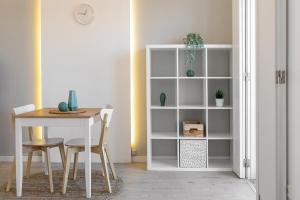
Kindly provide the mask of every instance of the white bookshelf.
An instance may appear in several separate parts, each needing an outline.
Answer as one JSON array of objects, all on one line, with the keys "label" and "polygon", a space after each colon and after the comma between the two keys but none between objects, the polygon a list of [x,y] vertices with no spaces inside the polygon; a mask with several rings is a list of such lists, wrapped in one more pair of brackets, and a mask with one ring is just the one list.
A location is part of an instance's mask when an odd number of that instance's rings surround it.
[{"label": "white bookshelf", "polygon": [[[231,61],[232,53],[232,45],[205,45],[203,48],[196,51],[196,60],[194,68],[195,77],[186,77],[186,71],[184,51],[185,45],[148,45],[147,48],[147,166],[149,170],[206,171],[232,171],[232,134],[232,113],[233,109],[232,98],[232,65]],[[180,168],[179,162],[179,157],[180,140],[207,140],[207,168]],[[201,138],[197,137],[184,137],[182,133],[182,120],[199,120],[203,122],[205,127],[206,136]],[[224,92],[224,107],[215,107],[215,92],[221,88]],[[165,106],[160,106],[159,96],[163,91],[167,96]]]}]

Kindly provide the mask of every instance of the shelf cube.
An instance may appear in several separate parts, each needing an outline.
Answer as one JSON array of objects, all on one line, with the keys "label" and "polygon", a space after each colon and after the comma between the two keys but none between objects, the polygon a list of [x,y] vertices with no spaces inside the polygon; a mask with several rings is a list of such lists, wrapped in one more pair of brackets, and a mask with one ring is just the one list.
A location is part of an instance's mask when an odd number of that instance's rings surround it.
[{"label": "shelf cube", "polygon": [[207,166],[207,141],[205,140],[180,140],[180,167],[183,168],[206,168]]}]

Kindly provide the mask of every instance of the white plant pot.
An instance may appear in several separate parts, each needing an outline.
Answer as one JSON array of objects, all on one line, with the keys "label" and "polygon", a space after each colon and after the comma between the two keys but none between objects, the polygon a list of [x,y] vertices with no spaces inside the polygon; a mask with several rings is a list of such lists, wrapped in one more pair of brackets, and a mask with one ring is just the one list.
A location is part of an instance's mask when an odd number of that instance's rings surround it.
[{"label": "white plant pot", "polygon": [[223,107],[224,105],[224,99],[216,99],[216,106],[219,107]]}]

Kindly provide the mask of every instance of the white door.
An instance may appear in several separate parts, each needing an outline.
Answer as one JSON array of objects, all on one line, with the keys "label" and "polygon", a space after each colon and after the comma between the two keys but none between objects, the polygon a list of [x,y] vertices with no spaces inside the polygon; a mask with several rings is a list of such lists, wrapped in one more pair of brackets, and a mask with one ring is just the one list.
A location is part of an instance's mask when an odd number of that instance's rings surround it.
[{"label": "white door", "polygon": [[252,0],[247,0],[246,3],[245,15],[246,17],[245,21],[246,37],[246,42],[245,63],[246,61],[244,78],[245,84],[245,140],[245,154],[246,158],[245,169],[246,170],[245,177],[248,179],[256,179],[256,2]]},{"label": "white door", "polygon": [[261,1],[257,1],[257,136],[258,138],[257,143],[258,147],[257,151],[258,171],[258,194],[261,200],[286,200],[286,147],[285,143],[286,139],[286,129],[285,125],[286,119],[285,84],[284,82],[276,84],[276,70],[285,70],[286,66],[286,47],[285,0],[265,0]]},{"label": "white door", "polygon": [[245,17],[245,11],[246,7],[245,0],[233,0],[233,50],[233,113],[233,122],[234,120],[233,129],[233,171],[241,178],[245,178],[245,169],[243,164],[245,157],[245,116],[244,118],[245,110],[245,83],[244,79],[246,62],[245,56],[246,50]]}]

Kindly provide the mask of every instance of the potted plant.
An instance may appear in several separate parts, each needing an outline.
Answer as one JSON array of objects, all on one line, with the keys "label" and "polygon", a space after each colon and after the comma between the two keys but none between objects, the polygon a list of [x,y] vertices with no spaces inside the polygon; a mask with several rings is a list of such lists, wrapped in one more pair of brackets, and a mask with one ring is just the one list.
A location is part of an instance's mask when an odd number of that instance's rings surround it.
[{"label": "potted plant", "polygon": [[224,94],[222,90],[221,89],[217,90],[215,97],[216,95],[216,106],[219,107],[223,107],[224,105]]},{"label": "potted plant", "polygon": [[185,64],[187,68],[186,74],[188,77],[192,77],[196,74],[195,73],[193,69],[195,61],[196,55],[196,50],[200,48],[203,48],[203,40],[201,36],[199,34],[195,33],[190,33],[183,39],[185,46],[186,44],[185,55]]}]

